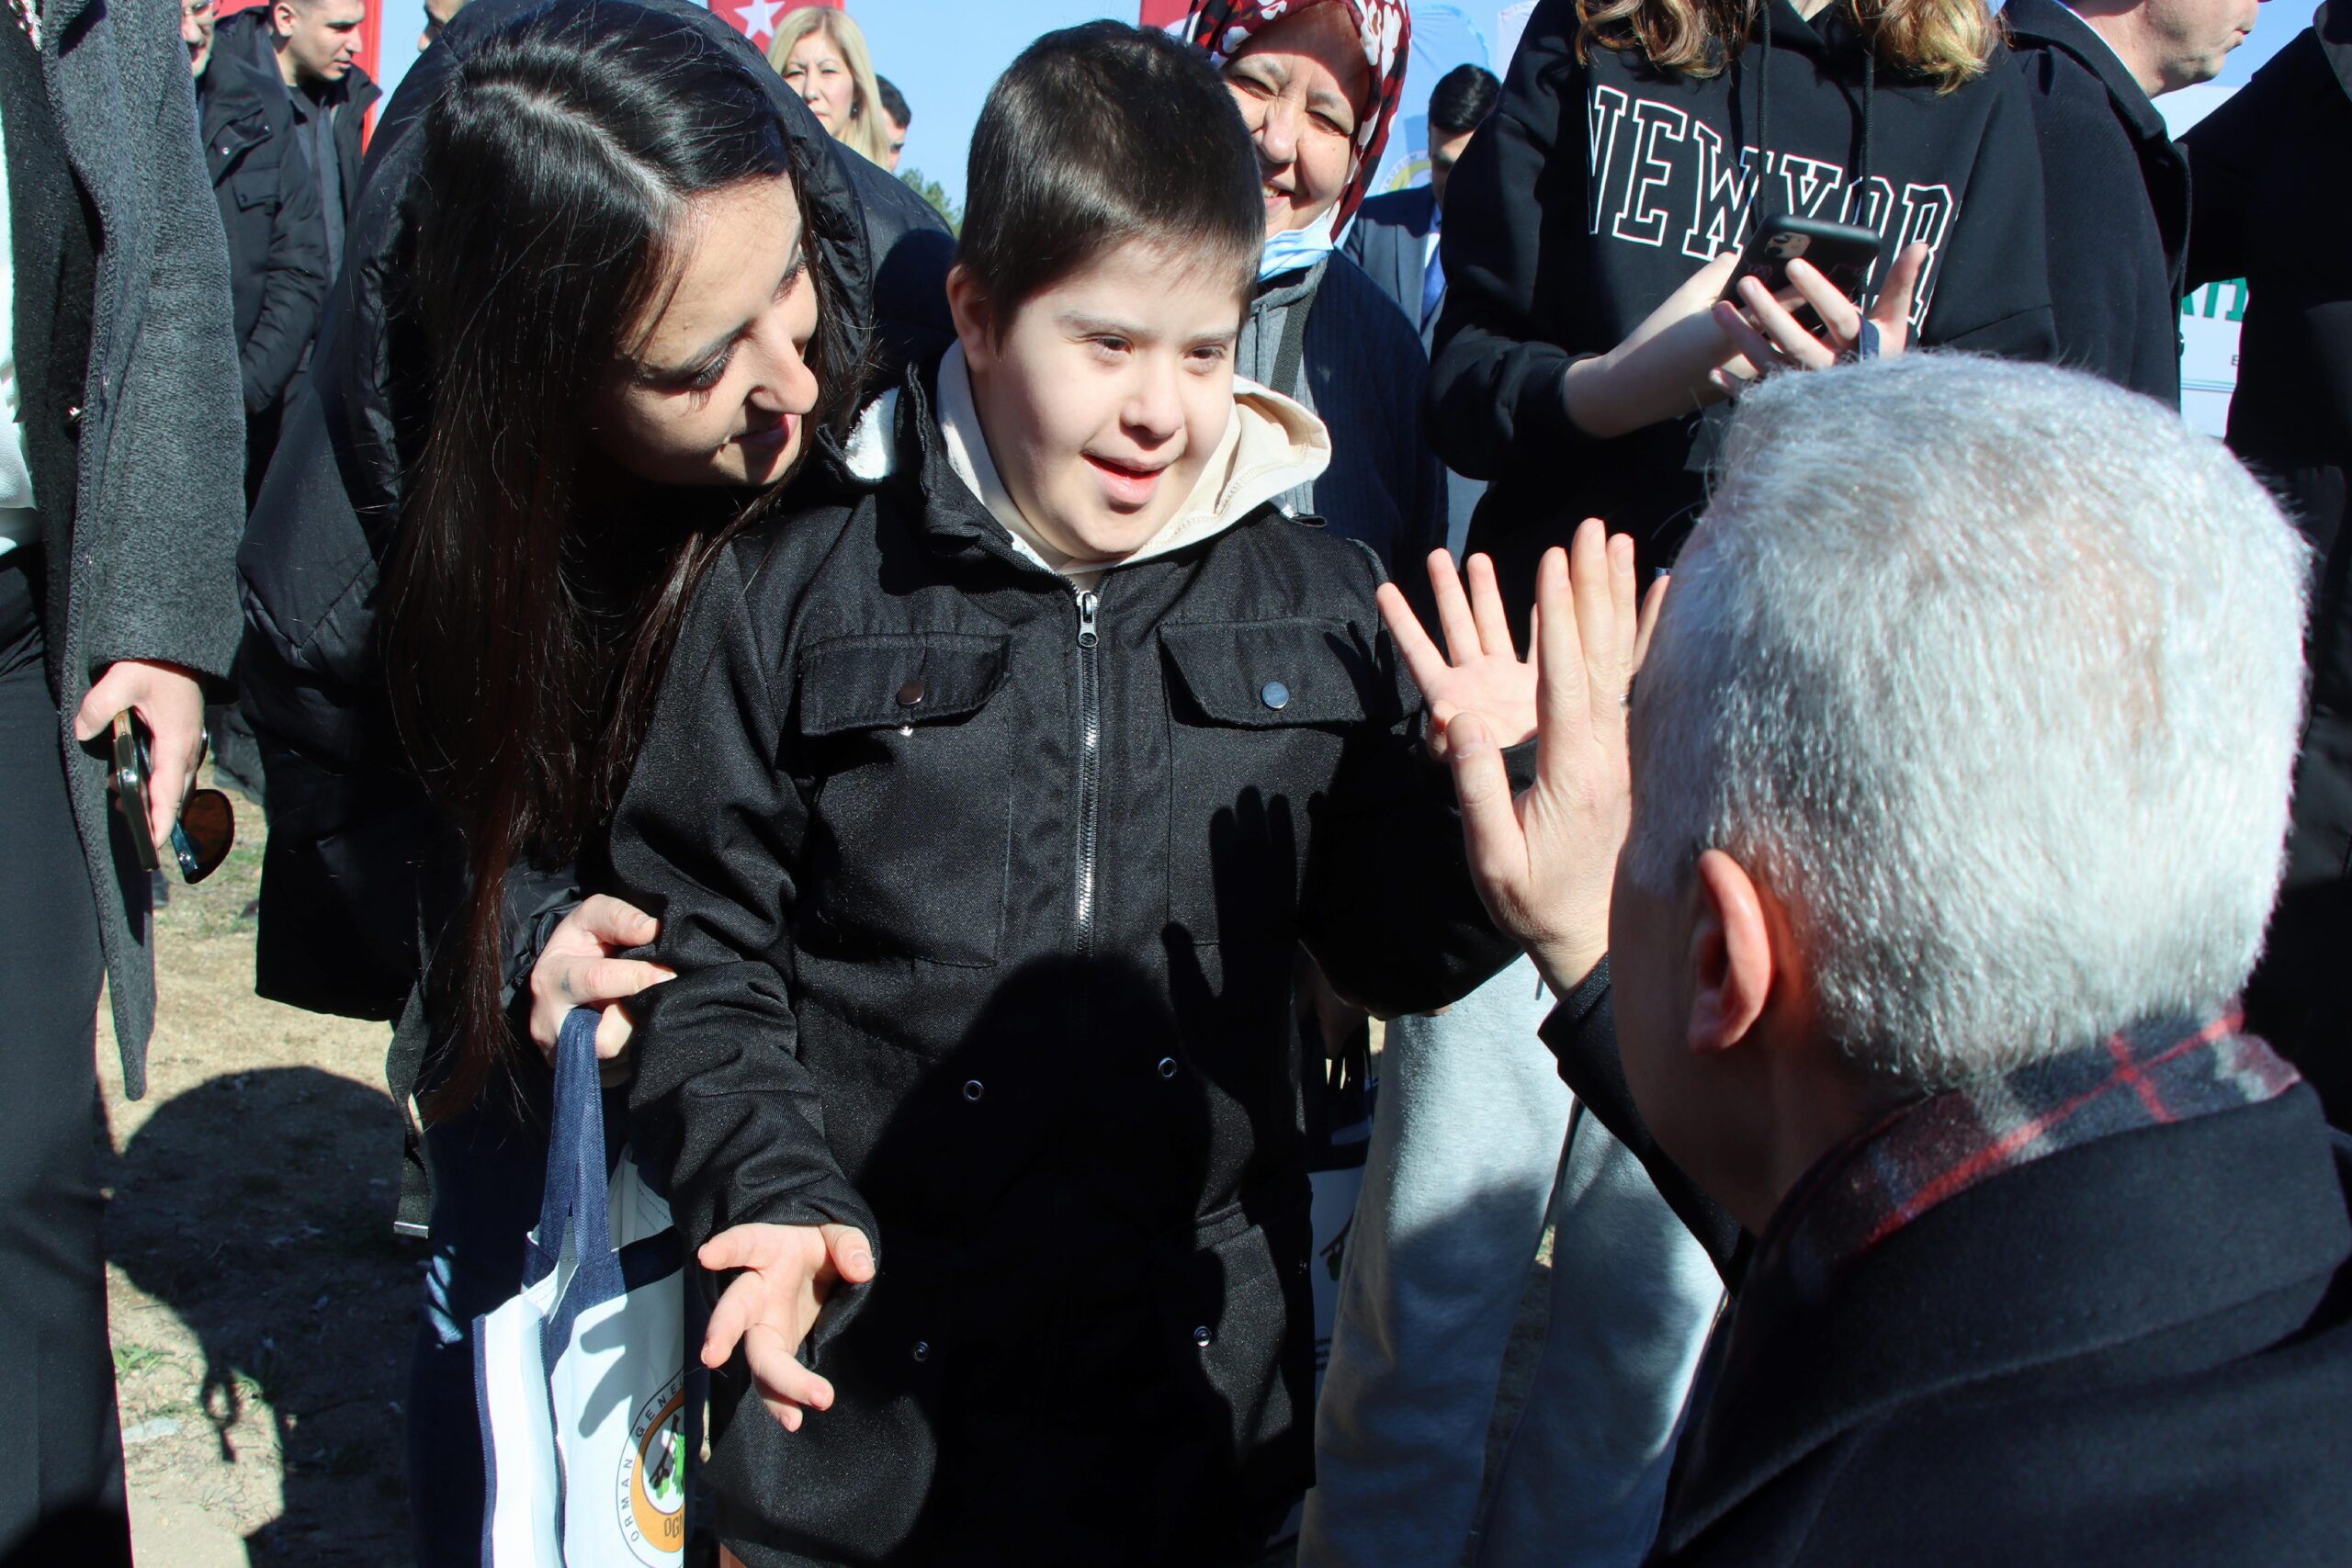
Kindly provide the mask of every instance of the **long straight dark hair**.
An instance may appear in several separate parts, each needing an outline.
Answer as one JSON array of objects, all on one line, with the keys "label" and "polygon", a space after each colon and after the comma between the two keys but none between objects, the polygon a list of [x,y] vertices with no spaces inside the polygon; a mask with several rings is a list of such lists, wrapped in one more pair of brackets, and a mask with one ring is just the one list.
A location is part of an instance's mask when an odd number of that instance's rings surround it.
[{"label": "long straight dark hair", "polygon": [[404,481],[400,535],[387,568],[383,650],[392,714],[412,766],[462,832],[469,881],[434,963],[435,1016],[455,1021],[455,1056],[429,1111],[438,1118],[469,1105],[515,1045],[502,1006],[502,908],[509,866],[571,857],[610,815],[633,764],[687,599],[709,559],[781,485],[747,503],[721,490],[620,516],[582,483],[594,447],[587,398],[616,365],[675,270],[666,240],[689,198],[752,179],[792,177],[799,196],[820,324],[808,355],[820,389],[803,450],[840,441],[855,410],[860,353],[840,280],[821,260],[807,158],[760,78],[758,58],[707,36],[688,19],[618,0],[571,0],[521,19],[466,60],[427,115],[413,202],[395,375],[423,411]]}]

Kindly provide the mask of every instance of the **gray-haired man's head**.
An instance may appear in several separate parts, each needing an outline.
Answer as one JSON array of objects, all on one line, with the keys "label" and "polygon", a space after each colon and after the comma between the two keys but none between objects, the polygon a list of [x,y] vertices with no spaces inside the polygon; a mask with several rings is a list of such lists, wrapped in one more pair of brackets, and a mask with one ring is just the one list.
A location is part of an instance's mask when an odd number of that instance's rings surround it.
[{"label": "gray-haired man's head", "polygon": [[[1923,356],[1773,380],[1742,400],[1726,445],[1723,482],[1682,556],[1631,706],[1634,818],[1611,921],[1618,1013],[1634,1087],[1702,1120],[1731,1052],[1706,1048],[1724,999],[1743,919],[1771,956],[1753,1026],[1804,1043],[1864,1104],[1973,1081],[2098,1039],[2144,1016],[2213,1007],[2238,990],[2256,958],[2277,884],[2301,717],[2305,548],[2265,491],[2224,450],[2154,403],[2071,372],[1960,356]],[[1657,1126],[1671,1149],[1724,1130]]]}]

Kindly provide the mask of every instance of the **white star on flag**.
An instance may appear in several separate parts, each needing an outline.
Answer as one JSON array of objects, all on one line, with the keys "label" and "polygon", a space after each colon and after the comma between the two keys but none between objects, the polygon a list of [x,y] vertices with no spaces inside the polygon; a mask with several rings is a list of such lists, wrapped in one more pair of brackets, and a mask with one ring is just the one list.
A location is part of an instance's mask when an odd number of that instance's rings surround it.
[{"label": "white star on flag", "polygon": [[764,43],[773,38],[777,15],[786,7],[783,0],[746,0],[736,11],[737,20],[742,31],[755,42]]}]

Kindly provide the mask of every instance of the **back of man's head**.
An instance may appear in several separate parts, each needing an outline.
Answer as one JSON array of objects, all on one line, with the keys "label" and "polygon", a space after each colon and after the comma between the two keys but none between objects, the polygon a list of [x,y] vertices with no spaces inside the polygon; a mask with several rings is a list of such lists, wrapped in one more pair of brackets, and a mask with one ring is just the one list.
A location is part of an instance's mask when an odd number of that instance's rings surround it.
[{"label": "back of man's head", "polygon": [[1742,400],[1724,455],[1724,479],[1681,557],[1630,716],[1636,795],[1626,874],[1653,893],[1682,887],[1702,849],[1723,849],[1785,903],[1828,1039],[1859,1066],[1924,1091],[1971,1082],[2098,1039],[2143,1017],[2213,1007],[2240,988],[2257,953],[2277,884],[2301,715],[2304,547],[2267,494],[2222,448],[2155,403],[2077,374],[1960,355],[1915,357],[1773,379]]},{"label": "back of man's head", "polygon": [[1491,73],[1473,63],[1455,67],[1440,79],[1430,96],[1428,111],[1428,124],[1432,134],[1449,136],[1464,134],[1476,130],[1492,112],[1499,97],[1500,83]]}]

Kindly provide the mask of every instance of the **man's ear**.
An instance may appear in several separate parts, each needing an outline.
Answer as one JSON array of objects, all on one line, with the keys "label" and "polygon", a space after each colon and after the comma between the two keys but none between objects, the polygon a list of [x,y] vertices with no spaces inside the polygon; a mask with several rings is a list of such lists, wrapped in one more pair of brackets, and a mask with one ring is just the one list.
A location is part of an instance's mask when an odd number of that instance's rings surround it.
[{"label": "man's ear", "polygon": [[946,294],[956,333],[969,366],[982,367],[991,359],[995,343],[995,311],[987,292],[964,265],[952,265],[946,280]]},{"label": "man's ear", "polygon": [[1724,852],[1710,849],[1697,863],[1693,897],[1699,901],[1690,947],[1693,968],[1688,1043],[1693,1052],[1720,1052],[1739,1045],[1762,1014],[1771,992],[1777,966],[1762,894],[1743,866]]}]

